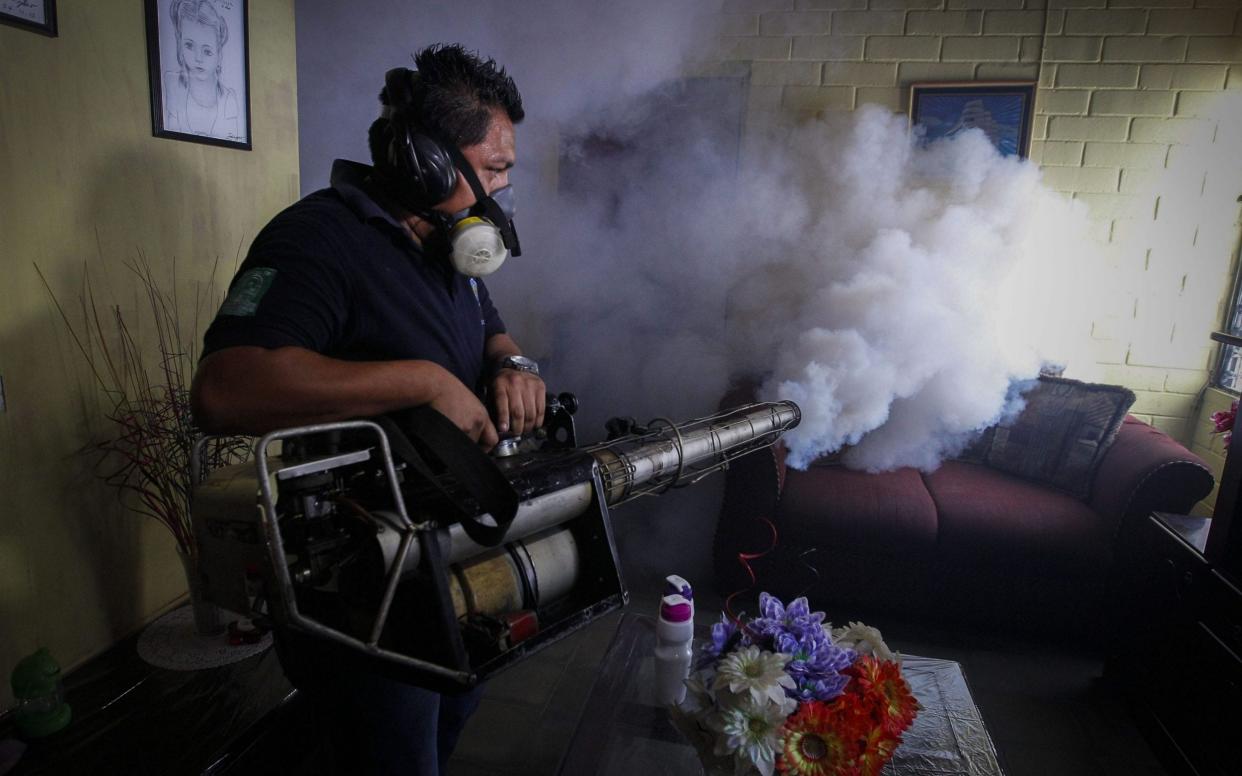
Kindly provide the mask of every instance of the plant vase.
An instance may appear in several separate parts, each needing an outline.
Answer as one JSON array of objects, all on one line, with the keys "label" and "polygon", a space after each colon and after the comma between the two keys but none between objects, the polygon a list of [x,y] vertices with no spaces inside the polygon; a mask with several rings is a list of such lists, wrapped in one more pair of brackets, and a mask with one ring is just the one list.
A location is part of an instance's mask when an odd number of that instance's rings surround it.
[{"label": "plant vase", "polygon": [[244,660],[266,650],[272,643],[271,633],[264,634],[256,641],[239,641],[225,624],[225,616],[234,616],[203,598],[203,576],[195,558],[178,546],[178,555],[185,571],[191,605],[179,607],[162,616],[145,629],[138,640],[137,649],[139,656],[146,662],[159,668],[180,671],[188,671],[215,668]]},{"label": "plant vase", "polygon": [[177,552],[187,579],[195,632],[199,637],[211,637],[220,635],[225,629],[222,612],[220,608],[204,599],[202,590],[203,586],[197,558],[178,545]]}]

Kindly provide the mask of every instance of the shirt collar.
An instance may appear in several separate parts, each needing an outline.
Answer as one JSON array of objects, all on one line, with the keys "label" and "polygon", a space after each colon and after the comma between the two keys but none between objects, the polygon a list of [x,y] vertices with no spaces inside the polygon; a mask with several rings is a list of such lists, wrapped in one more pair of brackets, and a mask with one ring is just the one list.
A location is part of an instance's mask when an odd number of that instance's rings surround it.
[{"label": "shirt collar", "polygon": [[348,206],[363,220],[380,219],[403,231],[402,225],[387,211],[378,204],[366,191],[365,180],[373,170],[369,166],[343,159],[338,159],[333,162],[330,178],[330,185],[345,201]]}]

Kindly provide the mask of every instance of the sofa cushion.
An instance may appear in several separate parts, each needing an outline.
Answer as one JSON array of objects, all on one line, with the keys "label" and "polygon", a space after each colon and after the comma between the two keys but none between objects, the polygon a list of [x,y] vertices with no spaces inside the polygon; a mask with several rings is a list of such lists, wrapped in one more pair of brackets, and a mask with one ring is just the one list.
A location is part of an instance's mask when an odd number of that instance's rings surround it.
[{"label": "sofa cushion", "polygon": [[989,466],[1057,489],[1084,500],[1090,496],[1094,475],[1135,398],[1133,392],[1121,386],[1093,384],[1059,378],[1041,377],[1035,387],[1025,395],[1026,407],[1015,420],[997,425],[992,431],[985,461]]},{"label": "sofa cushion", "polygon": [[1073,497],[982,465],[951,461],[923,478],[938,511],[940,532],[939,548],[942,553],[971,558],[972,563],[1002,563],[1014,558],[1039,558],[1051,564],[1092,565],[1110,561],[1110,528],[1090,507]]},{"label": "sofa cushion", "polygon": [[835,550],[847,551],[854,549],[871,552],[900,548],[923,548],[929,553],[934,551],[937,534],[936,508],[918,471],[908,468],[877,474],[850,470],[840,466],[814,466],[803,472],[791,473],[787,479],[777,523],[783,537]]}]

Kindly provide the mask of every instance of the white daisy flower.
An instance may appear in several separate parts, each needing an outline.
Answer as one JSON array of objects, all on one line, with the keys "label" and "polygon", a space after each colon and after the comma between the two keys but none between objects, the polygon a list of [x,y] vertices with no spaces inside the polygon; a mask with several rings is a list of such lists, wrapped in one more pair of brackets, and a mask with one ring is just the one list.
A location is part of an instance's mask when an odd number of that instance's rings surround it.
[{"label": "white daisy flower", "polygon": [[722,710],[716,717],[714,726],[719,732],[715,753],[721,755],[731,754],[739,761],[753,766],[764,776],[772,776],[777,754],[781,747],[781,728],[788,715],[783,704],[760,702],[747,698],[738,706]]},{"label": "white daisy flower", "polygon": [[846,626],[831,630],[832,641],[838,646],[852,649],[860,655],[871,655],[883,660],[896,660],[897,658],[883,640],[881,633],[878,629],[859,622],[851,622]]},{"label": "white daisy flower", "polygon": [[712,684],[712,690],[725,690],[737,694],[748,693],[756,703],[766,700],[779,704],[786,698],[785,689],[795,689],[796,683],[784,670],[792,656],[784,654],[769,652],[752,645],[738,649],[722,658],[716,666],[716,676]]},{"label": "white daisy flower", "polygon": [[715,700],[712,695],[710,688],[714,678],[714,672],[708,668],[693,673],[685,680],[686,694],[683,700],[678,706],[681,711],[693,715],[700,715],[712,709],[715,705]]}]

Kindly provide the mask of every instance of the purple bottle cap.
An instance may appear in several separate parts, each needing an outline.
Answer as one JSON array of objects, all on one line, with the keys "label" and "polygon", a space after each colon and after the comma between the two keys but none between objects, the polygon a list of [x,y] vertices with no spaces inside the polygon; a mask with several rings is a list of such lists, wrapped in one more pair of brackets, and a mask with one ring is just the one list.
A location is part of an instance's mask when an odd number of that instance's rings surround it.
[{"label": "purple bottle cap", "polygon": [[664,596],[661,601],[660,617],[667,622],[679,623],[691,620],[693,616],[693,607],[691,602],[681,595],[674,594]]},{"label": "purple bottle cap", "polygon": [[683,597],[688,601],[693,601],[693,592],[691,586],[688,581],[678,575],[668,575],[665,580],[666,583],[664,591],[664,595],[679,595]]}]

